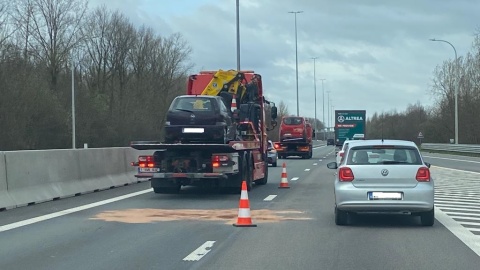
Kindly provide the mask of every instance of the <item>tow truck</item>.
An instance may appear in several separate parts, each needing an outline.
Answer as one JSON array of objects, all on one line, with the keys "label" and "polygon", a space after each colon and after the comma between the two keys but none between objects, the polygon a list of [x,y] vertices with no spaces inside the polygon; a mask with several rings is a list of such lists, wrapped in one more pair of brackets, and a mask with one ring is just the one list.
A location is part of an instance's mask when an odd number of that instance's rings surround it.
[{"label": "tow truck", "polygon": [[[261,76],[253,71],[221,70],[215,71],[203,71],[189,76],[186,95],[197,96],[221,96],[225,102],[226,107],[232,111],[237,136],[232,140],[225,143],[204,143],[188,142],[168,143],[157,141],[131,141],[131,147],[138,150],[153,150],[152,155],[141,155],[132,165],[138,167],[137,178],[149,178],[153,189],[155,193],[180,193],[182,186],[197,186],[209,188],[230,188],[240,192],[242,181],[246,181],[248,190],[252,189],[253,183],[264,186],[268,180],[268,162],[267,158],[268,146],[267,131],[274,129],[276,125],[277,109],[274,103],[267,100],[264,95]],[[198,124],[188,126],[189,130],[194,130]],[[200,132],[206,127],[197,128]]]}]

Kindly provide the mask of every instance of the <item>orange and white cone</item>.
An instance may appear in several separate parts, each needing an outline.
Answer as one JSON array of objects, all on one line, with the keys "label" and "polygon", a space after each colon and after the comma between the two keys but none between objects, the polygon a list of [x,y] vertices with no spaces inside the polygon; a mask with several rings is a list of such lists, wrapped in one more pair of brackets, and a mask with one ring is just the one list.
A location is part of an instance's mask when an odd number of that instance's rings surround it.
[{"label": "orange and white cone", "polygon": [[286,165],[284,161],[283,165],[281,177],[281,181],[279,187],[280,188],[290,188],[288,182],[287,174],[286,169]]},{"label": "orange and white cone", "polygon": [[231,111],[234,112],[237,108],[236,95],[233,95],[231,106]]},{"label": "orange and white cone", "polygon": [[239,205],[239,209],[238,214],[237,223],[233,224],[233,226],[238,227],[254,227],[258,226],[252,223],[249,202],[247,188],[246,181],[243,181],[242,184],[241,195]]}]

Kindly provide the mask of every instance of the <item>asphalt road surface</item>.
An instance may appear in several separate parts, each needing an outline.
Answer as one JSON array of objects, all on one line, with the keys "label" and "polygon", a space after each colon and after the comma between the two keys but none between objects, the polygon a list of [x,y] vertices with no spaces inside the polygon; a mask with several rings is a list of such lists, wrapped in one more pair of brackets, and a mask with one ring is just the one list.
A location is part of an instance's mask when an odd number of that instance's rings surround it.
[{"label": "asphalt road surface", "polygon": [[[154,194],[149,187],[149,182],[0,212],[0,269],[259,269],[456,269],[480,269],[480,237],[476,234],[480,228],[480,208],[476,181],[480,174],[462,171],[480,164],[435,158],[425,158],[433,164],[432,173],[438,186],[437,219],[433,227],[421,227],[417,216],[358,216],[350,226],[335,226],[333,210],[333,171],[326,168],[326,163],[334,161],[334,146],[319,146],[314,151],[314,158],[307,160],[292,158],[279,161],[279,167],[270,167],[268,185],[256,186],[248,193],[253,223],[258,227],[239,228],[231,225],[237,221],[239,194],[188,188],[177,195]],[[279,189],[283,161],[286,163],[290,189]],[[455,218],[463,213],[470,221]],[[450,209],[464,211],[451,214]]]}]

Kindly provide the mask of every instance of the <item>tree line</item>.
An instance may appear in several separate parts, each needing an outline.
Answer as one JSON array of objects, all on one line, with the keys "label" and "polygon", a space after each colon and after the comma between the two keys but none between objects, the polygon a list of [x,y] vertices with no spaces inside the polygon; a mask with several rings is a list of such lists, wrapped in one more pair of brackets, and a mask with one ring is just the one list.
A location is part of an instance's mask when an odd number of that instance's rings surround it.
[{"label": "tree line", "polygon": [[427,107],[419,103],[412,104],[403,112],[392,111],[385,113],[375,113],[367,122],[367,138],[378,138],[403,139],[411,140],[420,143],[418,136],[420,131],[424,137],[421,141],[433,143],[450,143],[450,140],[455,138],[455,88],[458,87],[458,143],[465,144],[480,144],[480,121],[478,117],[480,113],[480,32],[476,32],[471,49],[465,56],[461,56],[457,59],[447,60],[435,68],[430,91],[435,102],[433,106]]},{"label": "tree line", "polygon": [[[70,148],[72,144],[72,87],[75,91],[76,147],[82,147],[85,142],[91,147],[104,147],[127,146],[131,140],[157,140],[162,137],[165,115],[171,101],[175,96],[185,93],[187,77],[192,67],[190,60],[191,48],[179,32],[164,37],[146,25],[137,27],[123,14],[103,6],[90,10],[86,0],[0,0],[0,151],[34,149]],[[452,60],[445,61],[434,69],[431,92],[436,104],[430,109],[419,103],[411,105],[403,112],[376,113],[367,120],[367,137],[418,140],[417,136],[420,131],[425,137],[422,141],[446,143],[454,137],[454,91],[458,85],[459,123],[459,143],[480,144],[480,122],[476,118],[480,113],[480,37],[477,32],[470,52],[456,61]],[[278,130],[282,116],[290,114],[284,102],[279,102],[278,107],[278,126],[267,133],[270,139],[278,141]],[[321,130],[324,124],[316,119],[309,119],[312,124],[317,120],[317,130]]]},{"label": "tree line", "polygon": [[168,36],[157,35],[152,28],[146,26],[136,27],[120,12],[110,10],[103,6],[90,11],[85,0],[0,0],[0,150],[68,148],[72,147],[72,80],[75,94],[76,147],[83,147],[84,142],[93,147],[126,146],[132,140],[154,140],[161,137],[166,110],[174,96],[184,93],[187,73],[190,67],[189,58],[191,49],[179,33]]}]

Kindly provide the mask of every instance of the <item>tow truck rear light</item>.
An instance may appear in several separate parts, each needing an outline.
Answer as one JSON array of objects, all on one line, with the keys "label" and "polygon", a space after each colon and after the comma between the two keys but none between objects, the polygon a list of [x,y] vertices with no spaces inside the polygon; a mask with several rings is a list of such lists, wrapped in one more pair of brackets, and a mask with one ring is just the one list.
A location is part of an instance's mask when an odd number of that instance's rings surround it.
[{"label": "tow truck rear light", "polygon": [[354,175],[352,170],[348,167],[343,167],[339,169],[339,181],[344,182],[349,182],[354,180]]},{"label": "tow truck rear light", "polygon": [[274,146],[275,150],[276,148],[277,150],[282,148],[280,144],[279,143],[275,143]]},{"label": "tow truck rear light", "polygon": [[212,166],[213,168],[217,168],[223,166],[228,166],[228,163],[230,159],[227,155],[213,155],[212,158]]},{"label": "tow truck rear light", "polygon": [[416,176],[416,180],[419,182],[429,182],[431,178],[430,172],[429,168],[425,167],[422,167],[418,169]]},{"label": "tow truck rear light", "polygon": [[151,168],[155,167],[154,158],[153,156],[139,156],[138,161],[138,166],[142,168]]}]

